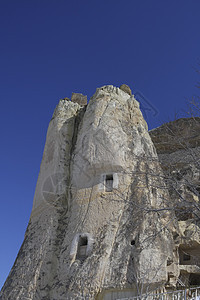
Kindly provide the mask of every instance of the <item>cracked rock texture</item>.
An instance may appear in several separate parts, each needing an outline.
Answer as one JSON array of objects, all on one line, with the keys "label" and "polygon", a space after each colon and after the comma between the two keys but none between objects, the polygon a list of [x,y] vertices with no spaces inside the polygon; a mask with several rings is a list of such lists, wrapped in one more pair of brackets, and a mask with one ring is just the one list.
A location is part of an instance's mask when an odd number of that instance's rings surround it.
[{"label": "cracked rock texture", "polygon": [[[151,133],[154,145],[148,132],[147,125],[139,108],[139,104],[127,88],[121,89],[110,85],[98,89],[86,106],[87,98],[80,94],[74,94],[72,102],[67,98],[59,101],[48,129],[45,147],[33,203],[33,208],[23,244],[17,258],[0,294],[1,300],[28,300],[108,299],[111,294],[119,298],[137,295],[139,290],[142,292],[154,290],[169,285],[174,286],[180,273],[178,247],[183,244],[182,238],[193,230],[193,224],[186,225],[177,223],[174,211],[165,207],[171,207],[173,202],[164,174],[166,167],[162,170],[155,147],[161,155],[166,155],[160,160],[165,161],[169,152],[173,154],[172,150],[168,151],[159,139],[160,132]],[[196,146],[195,138],[190,142]],[[184,151],[180,146],[177,151]]]}]

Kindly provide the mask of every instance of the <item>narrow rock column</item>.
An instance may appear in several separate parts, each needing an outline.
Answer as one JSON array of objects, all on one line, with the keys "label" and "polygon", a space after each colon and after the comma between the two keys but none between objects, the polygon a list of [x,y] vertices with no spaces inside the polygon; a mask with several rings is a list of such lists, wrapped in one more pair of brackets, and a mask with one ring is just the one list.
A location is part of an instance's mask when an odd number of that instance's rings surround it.
[{"label": "narrow rock column", "polygon": [[60,244],[67,220],[68,198],[68,190],[70,174],[70,161],[76,122],[78,117],[81,113],[82,109],[78,103],[73,103],[63,99],[61,100],[56,108],[49,126],[42,160],[33,203],[33,207],[28,227],[25,234],[25,238],[13,267],[4,285],[0,295],[0,299],[4,300],[43,299],[51,299],[51,292],[52,286],[57,269],[57,263]]}]

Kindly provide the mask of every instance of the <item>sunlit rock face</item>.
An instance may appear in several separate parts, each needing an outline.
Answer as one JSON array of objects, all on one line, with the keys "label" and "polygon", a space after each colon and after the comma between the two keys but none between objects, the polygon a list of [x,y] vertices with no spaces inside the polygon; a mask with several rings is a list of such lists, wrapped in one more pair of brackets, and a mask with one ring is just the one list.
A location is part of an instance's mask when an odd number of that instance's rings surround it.
[{"label": "sunlit rock face", "polygon": [[55,111],[49,126],[44,152],[34,198],[33,208],[23,244],[19,252],[17,259],[1,292],[0,299],[6,300],[41,299],[59,300],[74,299],[105,299],[111,293],[117,292],[117,297],[133,296],[140,292],[162,287],[168,282],[169,272],[173,273],[174,278],[178,277],[177,260],[172,234],[174,230],[173,213],[166,209],[170,202],[155,148],[148,133],[147,125],[139,108],[139,104],[130,93],[113,86],[105,86],[98,89],[87,105],[81,102],[71,102],[67,98],[60,101]]}]

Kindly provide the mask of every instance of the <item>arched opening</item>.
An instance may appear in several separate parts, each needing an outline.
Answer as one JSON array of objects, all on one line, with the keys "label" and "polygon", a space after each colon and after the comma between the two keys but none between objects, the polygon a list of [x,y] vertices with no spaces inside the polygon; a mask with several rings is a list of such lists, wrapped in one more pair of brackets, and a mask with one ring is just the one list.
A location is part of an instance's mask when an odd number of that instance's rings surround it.
[{"label": "arched opening", "polygon": [[132,240],[131,243],[132,246],[135,245],[135,240]]}]

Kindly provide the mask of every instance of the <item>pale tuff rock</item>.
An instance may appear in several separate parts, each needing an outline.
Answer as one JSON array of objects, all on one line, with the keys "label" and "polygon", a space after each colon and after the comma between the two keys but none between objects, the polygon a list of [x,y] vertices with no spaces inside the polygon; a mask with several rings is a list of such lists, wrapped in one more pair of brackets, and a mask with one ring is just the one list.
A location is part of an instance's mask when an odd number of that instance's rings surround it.
[{"label": "pale tuff rock", "polygon": [[77,123],[82,111],[79,105],[65,100],[61,100],[58,105],[54,113],[48,129],[46,143],[35,193],[32,212],[24,242],[21,248],[17,259],[5,284],[4,289],[6,290],[0,298],[5,299],[17,300],[28,299],[43,299],[47,294],[56,274],[58,255],[60,251],[60,242],[62,242],[63,230],[67,223],[67,217],[66,213],[68,204],[67,189],[69,185],[70,159],[70,152],[72,151],[73,139],[75,135],[75,121]]},{"label": "pale tuff rock", "polygon": [[[179,268],[179,256],[182,257],[185,245],[181,244],[185,235],[193,229],[192,225],[177,224],[173,209],[167,209],[173,205],[167,188],[154,145],[150,137],[138,103],[127,87],[119,88],[109,85],[98,89],[87,105],[87,98],[80,94],[73,94],[71,101],[62,98],[56,108],[48,129],[46,143],[35,193],[32,211],[24,242],[14,265],[0,295],[1,300],[26,300],[107,299],[112,296],[121,299],[159,288],[175,286],[180,273],[183,268]],[[184,272],[189,273],[187,266]]]}]

